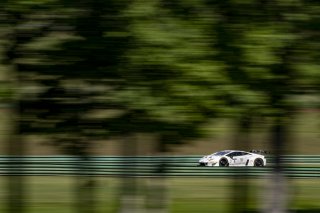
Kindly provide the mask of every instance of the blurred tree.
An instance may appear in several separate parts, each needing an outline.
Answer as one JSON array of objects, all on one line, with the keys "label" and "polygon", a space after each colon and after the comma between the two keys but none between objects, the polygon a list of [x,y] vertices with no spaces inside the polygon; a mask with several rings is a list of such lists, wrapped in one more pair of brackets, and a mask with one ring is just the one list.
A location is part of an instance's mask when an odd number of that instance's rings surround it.
[{"label": "blurred tree", "polygon": [[[153,95],[162,88],[166,88],[167,84],[162,85],[161,75],[169,82],[171,87],[175,86],[171,73],[166,74],[165,66],[170,67],[171,60],[152,64],[148,68],[151,73],[144,73],[144,61],[130,62],[135,56],[140,57],[144,54],[143,50],[134,55],[134,47],[128,44],[129,35],[126,28],[127,24],[126,18],[121,12],[125,7],[125,1],[91,1],[78,3],[67,1],[57,1],[57,6],[53,8],[53,18],[55,22],[49,33],[42,34],[40,38],[29,40],[26,45],[22,45],[23,54],[16,63],[19,75],[23,77],[19,79],[19,83],[30,83],[39,85],[36,91],[26,91],[21,98],[20,111],[21,134],[40,134],[49,136],[52,142],[63,149],[66,153],[73,154],[80,157],[78,169],[86,174],[91,141],[98,137],[103,138],[127,135],[127,140],[124,150],[135,156],[135,135],[141,133],[149,133],[160,135],[159,140],[163,144],[181,142],[183,138],[194,136],[195,128],[199,121],[187,118],[191,113],[185,111],[185,104],[192,106],[188,96],[184,95],[167,97],[164,91],[153,99]],[[85,212],[92,211],[93,205],[89,205],[95,196],[88,196],[87,182],[93,183],[90,178],[86,178],[77,188],[79,197],[77,205],[78,212]],[[110,117],[101,117],[97,119],[91,116],[96,109],[107,111],[111,109],[120,112]],[[132,49],[131,54],[125,54],[128,47]],[[185,81],[181,86],[187,87],[189,82]],[[158,47],[152,45],[152,50],[157,51]],[[176,115],[175,112],[180,113],[180,118]],[[93,85],[99,89],[94,91]],[[161,150],[166,150],[161,144]],[[126,57],[130,58],[128,62]]]},{"label": "blurred tree", "polygon": [[46,2],[32,1],[27,4],[22,1],[8,0],[1,3],[2,6],[0,10],[1,40],[4,47],[0,52],[3,52],[2,63],[3,70],[8,69],[9,86],[12,91],[10,99],[10,116],[12,120],[10,123],[11,134],[7,143],[7,154],[10,156],[19,156],[11,161],[10,157],[8,164],[8,173],[14,176],[9,175],[7,187],[8,187],[7,200],[8,207],[6,211],[10,212],[20,213],[26,211],[25,200],[25,177],[22,175],[24,166],[23,161],[21,157],[25,154],[25,144],[21,136],[22,128],[20,121],[19,123],[21,110],[20,101],[20,92],[18,89],[21,77],[21,70],[18,64],[18,60],[22,59],[25,55],[21,48],[32,40],[42,36],[47,30],[50,24],[50,17],[43,14],[36,9],[45,8]]},{"label": "blurred tree", "polygon": [[[177,144],[182,143],[189,139],[193,139],[202,135],[198,128],[209,119],[216,116],[216,109],[220,102],[215,100],[214,86],[223,80],[219,75],[206,70],[217,68],[205,59],[205,43],[202,43],[202,29],[196,21],[184,20],[166,8],[162,1],[141,1],[137,0],[128,8],[127,13],[131,20],[130,29],[132,37],[131,48],[127,53],[128,64],[122,75],[126,83],[125,87],[121,88],[117,94],[123,105],[127,107],[130,119],[131,128],[124,128],[125,131],[132,130],[131,134],[135,133],[150,134],[154,135],[158,144],[155,151],[160,156],[168,150],[168,144]],[[165,189],[163,179],[159,178],[151,186],[149,200],[154,205],[150,205],[148,211],[163,209]],[[155,171],[160,178],[166,173],[166,162],[162,162]],[[154,192],[154,187],[161,191]]]},{"label": "blurred tree", "polygon": [[[92,140],[119,137],[125,141],[123,148],[124,155],[136,155],[138,134],[153,134],[158,142],[157,152],[161,154],[167,151],[169,144],[179,144],[205,135],[200,130],[202,125],[214,118],[225,117],[235,119],[239,126],[238,131],[244,142],[248,135],[240,132],[249,132],[255,117],[264,116],[273,122],[273,144],[277,157],[276,172],[281,170],[281,156],[286,145],[289,118],[296,103],[291,101],[295,95],[316,93],[319,89],[318,55],[318,27],[319,17],[316,12],[319,7],[318,2],[301,0],[293,1],[280,0],[268,1],[251,0],[247,1],[229,0],[224,1],[158,0],[151,1],[135,0],[84,0],[80,2],[72,0],[44,0],[23,1],[13,0],[4,2],[4,9],[0,15],[3,21],[2,27],[6,35],[6,63],[14,70],[17,77],[17,112],[18,135],[41,134],[51,138],[51,142],[67,153],[79,156],[78,170],[85,175],[89,174]],[[94,181],[88,177],[79,181],[77,212],[92,212],[94,207]],[[124,194],[136,194],[136,182],[133,172],[124,182]],[[22,154],[24,149],[19,140],[14,140],[9,153]],[[165,161],[156,170],[160,176],[165,173]],[[129,205],[119,211],[133,211]],[[232,210],[245,211],[246,203],[240,208]],[[21,212],[22,208],[13,210],[13,202],[11,212]],[[241,142],[235,141],[235,147]]]},{"label": "blurred tree", "polygon": [[[55,23],[51,32],[27,46],[24,51],[29,54],[29,60],[20,61],[19,66],[25,75],[31,77],[34,82],[41,84],[40,91],[34,94],[32,99],[24,99],[22,116],[24,134],[42,134],[48,137],[53,144],[61,148],[65,153],[74,155],[78,158],[77,165],[78,175],[75,188],[76,203],[75,208],[76,212],[95,212],[95,184],[90,168],[92,166],[90,160],[92,141],[99,138],[104,138],[108,136],[105,118],[93,118],[94,110],[114,108],[120,110],[120,106],[110,100],[113,88],[119,85],[119,65],[124,62],[121,58],[125,49],[128,45],[125,29],[126,24],[119,14],[125,5],[125,1],[107,1],[91,0],[78,2],[61,0],[56,2],[53,13]],[[98,98],[104,97],[101,103]]]},{"label": "blurred tree", "polygon": [[[306,13],[305,7],[300,6],[306,3],[299,1],[247,1],[243,2],[230,0],[231,1],[206,1],[215,19],[209,24],[212,28],[209,32],[212,51],[208,54],[212,61],[225,65],[221,71],[229,79],[219,86],[222,91],[221,96],[230,110],[220,115],[239,119],[239,131],[244,132],[249,131],[242,129],[250,126],[248,122],[255,116],[268,116],[273,123],[271,144],[276,156],[276,170],[278,174],[282,172],[281,156],[285,153],[285,149],[288,139],[289,120],[292,115],[292,109],[296,104],[289,101],[294,99],[294,95],[313,92],[316,87],[314,81],[316,76],[314,67],[316,62],[313,58],[313,51],[308,47],[307,54],[301,54],[301,50],[305,48],[310,33],[298,24],[303,20],[303,25],[308,27],[303,14],[314,13],[316,6]],[[188,5],[189,1],[185,2],[177,0],[167,4],[171,9],[185,18],[189,18],[193,8]],[[246,211],[246,203],[242,202],[244,208],[240,208],[235,201],[233,211]],[[308,72],[297,69],[299,63],[308,64]],[[279,206],[271,208],[276,211],[285,206],[285,202]],[[271,198],[279,201],[284,195],[285,191],[281,195]],[[239,138],[234,145],[236,148],[241,140]],[[301,73],[309,73],[302,77]],[[306,86],[306,82],[312,83]],[[236,191],[234,195],[241,193]]]},{"label": "blurred tree", "polygon": [[[250,134],[254,121],[266,111],[266,97],[264,93],[257,88],[257,80],[247,67],[255,63],[251,58],[247,59],[245,49],[246,43],[247,29],[257,24],[256,9],[254,2],[226,1],[207,1],[207,5],[211,8],[212,13],[216,15],[216,22],[210,23],[211,30],[208,33],[211,39],[210,45],[212,52],[209,56],[211,60],[220,63],[224,65],[222,71],[228,80],[224,85],[221,85],[222,91],[220,98],[224,100],[229,111],[220,116],[222,116],[233,119],[236,126],[234,132],[233,145],[232,149],[249,150],[256,145],[250,142]],[[239,177],[234,171],[233,181],[233,185],[231,194],[232,200],[229,211],[232,212],[244,212],[248,211],[249,183],[248,178],[244,177]]]},{"label": "blurred tree", "polygon": [[[274,190],[270,196],[270,204],[265,212],[284,212],[287,207],[287,195],[281,159],[288,149],[290,120],[297,105],[292,100],[296,95],[306,93],[313,93],[316,84],[311,83],[316,76],[313,69],[311,68],[316,61],[312,59],[313,51],[305,49],[309,34],[301,25],[302,14],[313,13],[314,8],[306,13],[301,1],[280,1],[267,2],[253,1],[241,2],[237,1],[211,2],[213,8],[217,8],[221,22],[212,29],[218,35],[213,49],[218,49],[220,53],[216,59],[225,62],[227,67],[225,71],[230,78],[233,85],[242,85],[241,89],[228,91],[231,102],[240,114],[252,116],[256,114],[269,117],[272,123],[270,143],[276,158],[274,178],[272,185]],[[308,73],[299,69],[298,63],[308,64],[310,74],[302,78],[301,73]],[[309,82],[308,86],[301,82]],[[309,26],[305,21],[303,26]],[[250,96],[243,96],[243,94],[250,94]]]},{"label": "blurred tree", "polygon": [[[315,22],[313,14],[317,7],[313,4],[306,3],[305,1],[295,1],[291,2],[281,1],[275,1],[271,4],[264,3],[263,7],[267,12],[268,10],[266,23],[270,24],[275,32],[279,35],[277,45],[272,45],[273,47],[271,51],[277,60],[268,66],[268,68],[273,77],[264,82],[268,89],[266,92],[270,98],[270,107],[274,109],[274,113],[271,114],[274,118],[271,138],[273,150],[275,157],[275,163],[269,200],[269,205],[266,205],[265,212],[286,212],[288,207],[288,190],[283,169],[282,156],[287,153],[290,146],[290,124],[292,119],[295,115],[299,106],[293,99],[297,95],[308,93],[309,94],[315,94],[316,85],[313,80],[317,75],[314,68],[318,66],[318,61],[314,59],[314,49],[310,48],[310,42],[316,45],[318,41],[313,36],[314,30],[311,34],[309,26]],[[304,84],[308,81],[308,85]],[[307,66],[300,66],[304,64]]]}]

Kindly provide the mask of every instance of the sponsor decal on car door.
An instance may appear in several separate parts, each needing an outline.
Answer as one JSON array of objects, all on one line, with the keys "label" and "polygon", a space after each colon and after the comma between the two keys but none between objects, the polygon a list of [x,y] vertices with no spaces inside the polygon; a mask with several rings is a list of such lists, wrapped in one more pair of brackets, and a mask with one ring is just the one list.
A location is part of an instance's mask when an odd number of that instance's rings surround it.
[{"label": "sponsor decal on car door", "polygon": [[245,164],[245,160],[243,156],[238,157],[240,158],[240,163],[238,164],[243,165]]},{"label": "sponsor decal on car door", "polygon": [[238,165],[239,163],[239,156],[238,158],[237,153],[233,153],[233,158],[232,156],[233,161],[233,165]]},{"label": "sponsor decal on car door", "polygon": [[239,165],[243,164],[243,157],[239,156],[236,156],[234,157],[235,161],[235,165]]},{"label": "sponsor decal on car door", "polygon": [[234,157],[235,161],[235,165],[239,165],[237,166],[244,165],[245,164],[245,160],[243,154],[240,152],[236,152]]}]

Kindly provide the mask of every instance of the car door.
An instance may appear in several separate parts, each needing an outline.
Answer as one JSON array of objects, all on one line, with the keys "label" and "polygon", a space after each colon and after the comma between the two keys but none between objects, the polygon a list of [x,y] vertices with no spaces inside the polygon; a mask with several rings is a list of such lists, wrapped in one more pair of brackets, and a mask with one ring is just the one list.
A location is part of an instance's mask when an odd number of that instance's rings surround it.
[{"label": "car door", "polygon": [[233,158],[234,164],[235,166],[239,166],[242,165],[244,160],[241,152],[234,152],[234,154]]},{"label": "car door", "polygon": [[249,162],[249,157],[250,159],[249,153],[245,152],[240,152],[238,156],[238,165],[241,166],[247,166]]},{"label": "car door", "polygon": [[239,157],[240,153],[238,152],[232,152],[227,155],[227,156],[231,158],[231,162],[228,163],[231,165],[232,165],[236,166],[240,164],[240,159]]}]

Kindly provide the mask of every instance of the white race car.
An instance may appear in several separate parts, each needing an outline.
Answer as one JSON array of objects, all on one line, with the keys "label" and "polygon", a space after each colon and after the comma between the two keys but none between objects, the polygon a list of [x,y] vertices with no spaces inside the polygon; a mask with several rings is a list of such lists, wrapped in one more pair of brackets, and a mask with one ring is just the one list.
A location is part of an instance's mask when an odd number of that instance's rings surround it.
[{"label": "white race car", "polygon": [[225,151],[221,151],[202,157],[199,161],[199,166],[218,166],[222,167],[235,166],[250,166],[261,167],[266,166],[266,157],[260,154],[254,153],[254,151],[250,152],[235,150],[223,150]]}]

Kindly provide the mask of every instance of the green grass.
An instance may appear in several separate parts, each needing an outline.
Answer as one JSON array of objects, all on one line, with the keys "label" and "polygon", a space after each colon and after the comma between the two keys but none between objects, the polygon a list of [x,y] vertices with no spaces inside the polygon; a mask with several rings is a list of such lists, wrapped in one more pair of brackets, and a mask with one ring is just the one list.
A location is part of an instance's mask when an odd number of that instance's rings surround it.
[{"label": "green grass", "polygon": [[[75,185],[75,177],[25,177],[26,187],[25,193],[26,195],[26,204],[28,212],[33,213],[40,213],[44,212],[49,213],[69,213],[74,212],[74,206],[78,204],[75,201],[76,196]],[[101,212],[115,212],[117,195],[116,188],[118,184],[116,179],[104,179],[98,178],[98,184],[99,186],[96,190],[96,194],[95,201],[97,205],[97,209]],[[0,198],[0,210],[5,209],[5,204],[6,196],[5,187],[6,181],[5,177],[0,177],[0,185],[1,189]]]},{"label": "green grass", "polygon": [[[166,195],[169,212],[177,213],[182,212],[190,213],[197,212],[218,212],[222,213],[226,212],[230,209],[232,190],[232,180],[223,178],[172,178],[170,179],[165,179],[165,185],[167,189]],[[40,213],[44,212],[49,213],[69,213],[74,212],[75,200],[74,181],[74,177],[27,177],[26,192],[26,198],[28,213]],[[292,179],[290,182],[290,196],[291,200],[290,205],[290,209],[320,209],[319,197],[320,189],[320,179]],[[95,199],[97,212],[102,213],[117,212],[119,193],[118,189],[120,188],[121,180],[114,178],[103,178],[97,178],[97,186]],[[259,179],[252,179],[249,181],[250,185],[249,190],[250,194],[249,199],[249,208],[254,209],[258,208],[264,198],[263,193],[266,179],[261,178]],[[155,186],[161,182],[154,178],[142,178],[137,181],[140,183],[139,192],[139,197],[142,205],[146,206],[151,199],[149,195],[155,195],[153,189],[149,186]],[[6,200],[5,177],[0,177],[0,211],[4,212]]]}]

